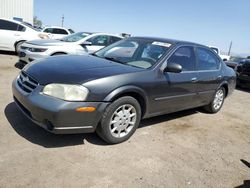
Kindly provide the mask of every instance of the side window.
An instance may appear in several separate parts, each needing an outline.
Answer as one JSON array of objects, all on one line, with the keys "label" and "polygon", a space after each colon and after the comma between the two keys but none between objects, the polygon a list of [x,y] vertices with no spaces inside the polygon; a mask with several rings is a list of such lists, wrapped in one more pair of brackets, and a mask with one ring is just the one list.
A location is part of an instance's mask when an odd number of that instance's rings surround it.
[{"label": "side window", "polygon": [[51,33],[52,33],[53,29],[52,31],[52,28],[47,28],[42,32]]},{"label": "side window", "polygon": [[110,36],[110,39],[109,44],[112,44],[116,42],[121,40],[122,39],[118,37]]},{"label": "side window", "polygon": [[54,34],[58,34],[67,35],[68,33],[63,29],[57,28],[53,28],[52,34],[53,33]]},{"label": "side window", "polygon": [[0,20],[0,29],[6,30],[17,31],[18,25],[18,24],[4,20]]},{"label": "side window", "polygon": [[181,65],[184,72],[185,71],[194,71],[195,69],[196,60],[195,59],[195,55],[193,47],[187,46],[183,47],[181,47],[176,50],[173,55],[169,58],[168,62],[176,63]]},{"label": "side window", "polygon": [[23,26],[21,25],[20,25],[19,24],[17,30],[23,32],[27,29]]},{"label": "side window", "polygon": [[219,69],[220,65],[220,60],[209,50],[202,48],[197,48],[198,67],[198,70],[215,70]]},{"label": "side window", "polygon": [[103,35],[99,35],[101,36],[98,36],[91,38],[86,41],[88,41],[92,43],[92,45],[99,46],[107,46],[108,44],[109,36]]},{"label": "side window", "polygon": [[68,29],[68,30],[70,33],[71,34],[75,33],[72,29]]}]

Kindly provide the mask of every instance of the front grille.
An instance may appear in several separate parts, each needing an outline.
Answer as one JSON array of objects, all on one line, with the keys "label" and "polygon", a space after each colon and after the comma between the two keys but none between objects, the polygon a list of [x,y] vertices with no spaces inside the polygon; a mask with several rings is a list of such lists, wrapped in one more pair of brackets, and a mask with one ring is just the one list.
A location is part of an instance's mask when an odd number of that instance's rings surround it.
[{"label": "front grille", "polygon": [[21,49],[24,50],[28,49],[30,47],[22,46],[21,45]]},{"label": "front grille", "polygon": [[20,88],[24,91],[28,93],[30,93],[39,85],[37,81],[36,81],[25,73],[23,72],[21,72],[17,80],[17,83]]}]

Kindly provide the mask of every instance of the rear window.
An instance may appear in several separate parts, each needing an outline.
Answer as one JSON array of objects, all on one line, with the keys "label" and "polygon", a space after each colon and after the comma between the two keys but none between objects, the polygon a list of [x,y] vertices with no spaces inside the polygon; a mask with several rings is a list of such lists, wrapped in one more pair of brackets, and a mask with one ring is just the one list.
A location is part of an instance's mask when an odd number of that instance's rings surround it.
[{"label": "rear window", "polygon": [[220,61],[215,55],[214,53],[209,50],[202,48],[197,48],[198,65],[198,69],[201,70],[215,70],[219,69],[220,65]]},{"label": "rear window", "polygon": [[58,28],[46,28],[44,31],[44,32],[54,34],[60,34],[67,35],[68,34],[66,30]]}]

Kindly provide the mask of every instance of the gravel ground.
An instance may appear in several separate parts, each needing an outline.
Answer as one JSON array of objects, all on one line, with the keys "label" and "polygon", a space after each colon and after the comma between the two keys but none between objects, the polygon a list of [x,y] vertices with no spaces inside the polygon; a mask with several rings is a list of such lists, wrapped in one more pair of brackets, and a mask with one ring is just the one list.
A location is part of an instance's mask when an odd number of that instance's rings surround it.
[{"label": "gravel ground", "polygon": [[237,90],[225,101],[224,106],[220,112],[213,115],[204,113],[201,109],[190,110],[148,119],[143,121],[138,129],[128,142],[116,145],[107,145],[94,134],[62,135],[53,135],[38,127],[21,114],[13,102],[11,91],[11,82],[20,70],[15,67],[18,59],[15,55],[1,53],[0,59],[0,187],[110,187],[201,187],[250,187],[250,123],[249,118],[250,90]]}]

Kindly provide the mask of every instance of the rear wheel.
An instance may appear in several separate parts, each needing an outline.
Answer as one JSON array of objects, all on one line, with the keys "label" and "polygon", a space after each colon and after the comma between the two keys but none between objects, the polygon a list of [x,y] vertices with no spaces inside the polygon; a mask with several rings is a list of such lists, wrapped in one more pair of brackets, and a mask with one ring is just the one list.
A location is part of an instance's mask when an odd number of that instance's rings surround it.
[{"label": "rear wheel", "polygon": [[224,87],[220,87],[216,92],[213,99],[211,103],[204,107],[204,109],[210,113],[217,113],[221,108],[224,102],[225,96],[225,89]]},{"label": "rear wheel", "polygon": [[97,129],[97,133],[102,139],[111,144],[115,144],[120,143],[129,139],[133,134],[137,128],[140,122],[141,116],[141,109],[139,104],[135,98],[127,96],[118,99],[109,105],[105,111],[100,124]]}]

